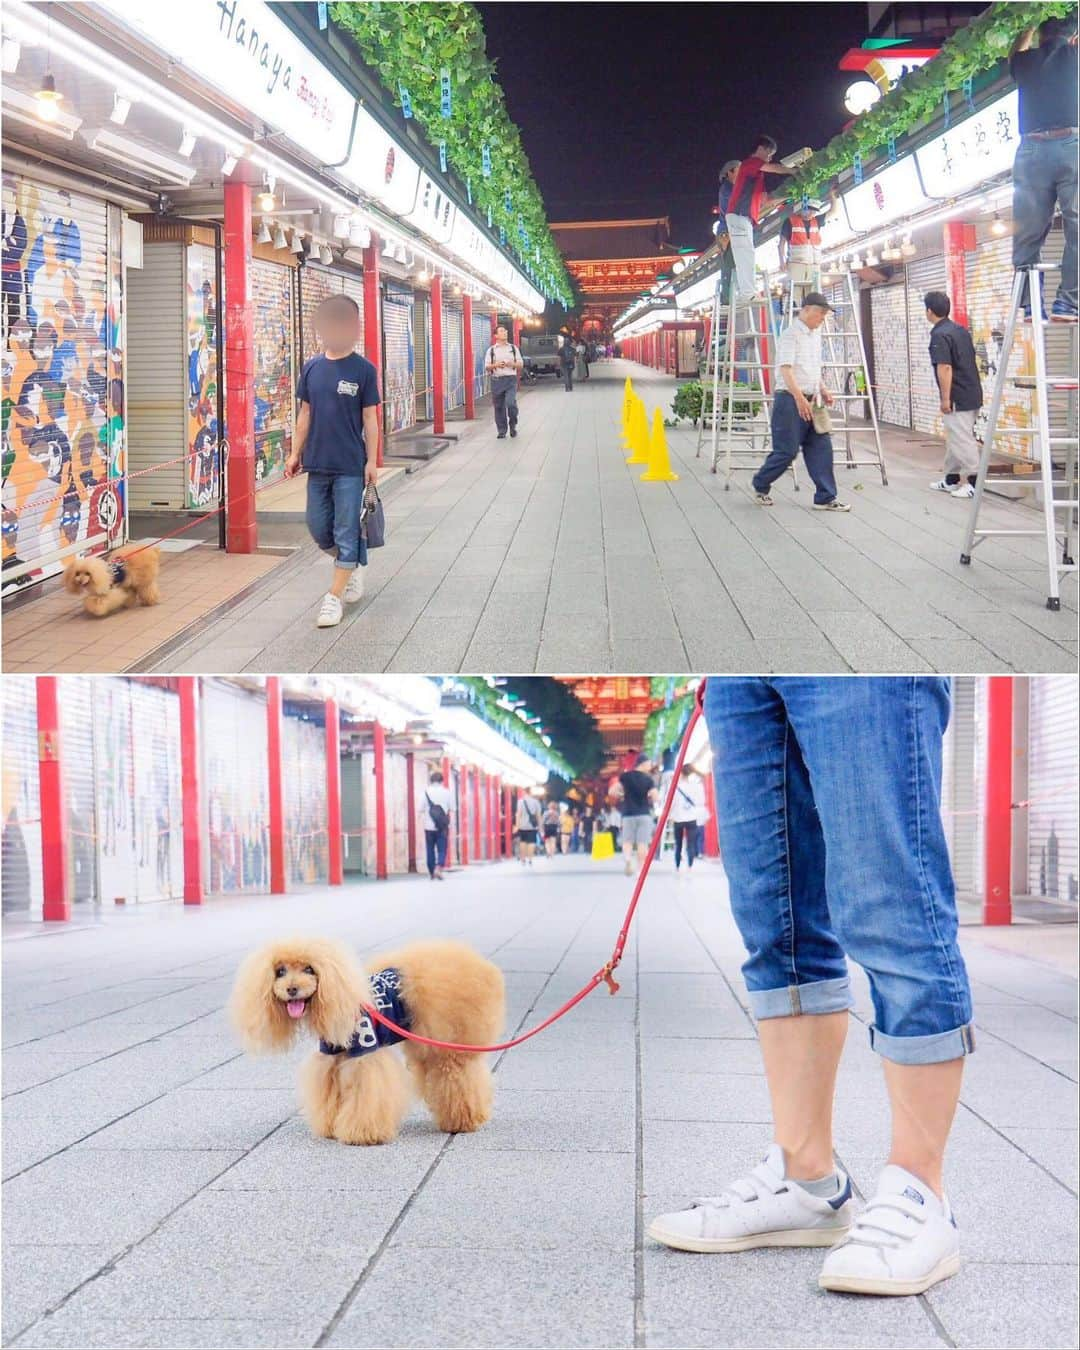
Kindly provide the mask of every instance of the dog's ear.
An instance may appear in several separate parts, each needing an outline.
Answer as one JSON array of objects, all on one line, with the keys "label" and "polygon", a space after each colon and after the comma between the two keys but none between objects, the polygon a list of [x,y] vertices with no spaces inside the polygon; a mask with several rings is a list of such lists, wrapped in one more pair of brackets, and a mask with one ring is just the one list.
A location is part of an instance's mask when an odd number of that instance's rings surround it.
[{"label": "dog's ear", "polygon": [[246,957],[238,970],[228,1006],[230,1020],[245,1049],[250,1053],[269,1053],[286,1051],[294,1041],[299,1025],[297,1021],[288,1017],[287,1012],[273,993],[274,972],[276,963],[273,948],[264,947]]},{"label": "dog's ear", "polygon": [[62,583],[66,590],[73,592],[76,588],[76,584],[74,578],[75,571],[81,560],[75,555],[70,555],[64,562],[63,581]]},{"label": "dog's ear", "polygon": [[347,1044],[355,1028],[360,1004],[370,1000],[370,984],[357,959],[346,945],[327,940],[320,940],[310,944],[308,958],[317,975],[318,986],[309,1011],[313,1028],[320,1037],[334,1044]]}]

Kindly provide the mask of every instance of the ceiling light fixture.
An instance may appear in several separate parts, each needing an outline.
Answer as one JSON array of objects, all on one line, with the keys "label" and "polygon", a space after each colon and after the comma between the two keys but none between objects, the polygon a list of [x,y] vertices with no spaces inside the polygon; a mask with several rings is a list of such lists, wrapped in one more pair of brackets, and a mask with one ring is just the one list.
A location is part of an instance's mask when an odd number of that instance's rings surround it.
[{"label": "ceiling light fixture", "polygon": [[298,255],[303,253],[304,249],[302,236],[299,232],[294,230],[292,233],[289,247],[291,252]]},{"label": "ceiling light fixture", "polygon": [[233,173],[237,166],[239,157],[235,154],[227,151],[222,162],[221,173],[223,177],[227,177]]},{"label": "ceiling light fixture", "polygon": [[182,132],[181,140],[179,150],[180,155],[185,158],[190,158],[196,146],[196,136],[186,128]]},{"label": "ceiling light fixture", "polygon": [[264,218],[261,222],[260,228],[255,241],[260,244],[271,244],[272,238],[268,223]]},{"label": "ceiling light fixture", "polygon": [[274,249],[283,249],[287,247],[288,242],[283,229],[279,223],[275,229],[273,235],[272,241]]},{"label": "ceiling light fixture", "polygon": [[131,100],[115,91],[114,93],[112,110],[109,115],[109,120],[116,125],[123,126],[126,122],[131,106]]},{"label": "ceiling light fixture", "polygon": [[999,237],[1008,233],[1008,227],[1006,223],[1001,220],[999,213],[995,212],[990,228],[991,234]]},{"label": "ceiling light fixture", "polygon": [[59,106],[62,97],[56,89],[54,76],[50,73],[44,76],[41,85],[34,95],[37,105],[38,116],[45,122],[54,122],[60,110]]}]

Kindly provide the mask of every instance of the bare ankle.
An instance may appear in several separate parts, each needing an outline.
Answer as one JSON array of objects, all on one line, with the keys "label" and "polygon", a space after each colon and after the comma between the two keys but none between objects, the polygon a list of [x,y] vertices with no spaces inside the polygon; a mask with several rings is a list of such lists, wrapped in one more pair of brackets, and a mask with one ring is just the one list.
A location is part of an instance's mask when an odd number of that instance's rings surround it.
[{"label": "bare ankle", "polygon": [[827,1177],[836,1171],[831,1145],[822,1147],[790,1149],[782,1145],[785,1159],[785,1175],[790,1179],[796,1181],[813,1181]]}]

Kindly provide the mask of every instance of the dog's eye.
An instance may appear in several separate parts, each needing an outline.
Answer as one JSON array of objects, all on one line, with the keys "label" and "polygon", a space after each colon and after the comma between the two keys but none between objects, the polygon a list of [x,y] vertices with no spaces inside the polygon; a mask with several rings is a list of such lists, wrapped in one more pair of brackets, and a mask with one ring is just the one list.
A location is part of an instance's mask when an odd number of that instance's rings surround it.
[{"label": "dog's eye", "polygon": [[315,976],[316,973],[312,967],[309,965],[304,967],[304,973],[309,974],[307,975]]},{"label": "dog's eye", "polygon": [[283,978],[286,973],[286,967],[283,965],[279,965],[275,970],[275,978]]}]

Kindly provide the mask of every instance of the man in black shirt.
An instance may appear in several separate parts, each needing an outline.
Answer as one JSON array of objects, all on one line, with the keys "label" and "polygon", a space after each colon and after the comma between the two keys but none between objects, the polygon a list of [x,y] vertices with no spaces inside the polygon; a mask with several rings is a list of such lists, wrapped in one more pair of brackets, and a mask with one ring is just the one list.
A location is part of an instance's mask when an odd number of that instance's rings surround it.
[{"label": "man in black shirt", "polygon": [[[653,832],[652,804],[656,794],[655,783],[648,771],[650,765],[647,755],[638,755],[634,769],[620,774],[615,795],[619,801],[622,819],[621,832],[626,874],[631,876],[643,863]],[[634,858],[635,850],[637,855],[636,868]]]},{"label": "man in black shirt", "polygon": [[[1038,46],[1033,46],[1037,29],[1029,28],[1020,34],[1011,54],[1010,69],[1019,90],[1021,144],[1014,161],[1014,216],[1013,263],[1016,269],[1039,263],[1041,247],[1051,226],[1056,203],[1062,212],[1065,239],[1060,278],[1050,317],[1055,322],[1077,322],[1078,311],[1077,246],[1078,219],[1077,134],[1078,77],[1077,72],[1077,19],[1075,9],[1069,17],[1048,19],[1038,29]],[[1029,318],[1031,308],[1026,280],[1022,299]]]},{"label": "man in black shirt", "polygon": [[926,318],[932,324],[929,351],[940,395],[940,405],[945,435],[944,477],[930,485],[932,489],[963,498],[972,498],[979,464],[980,452],[974,433],[975,418],[983,402],[982,386],[972,339],[968,329],[950,319],[951,301],[945,293],[933,291],[925,295]]}]

